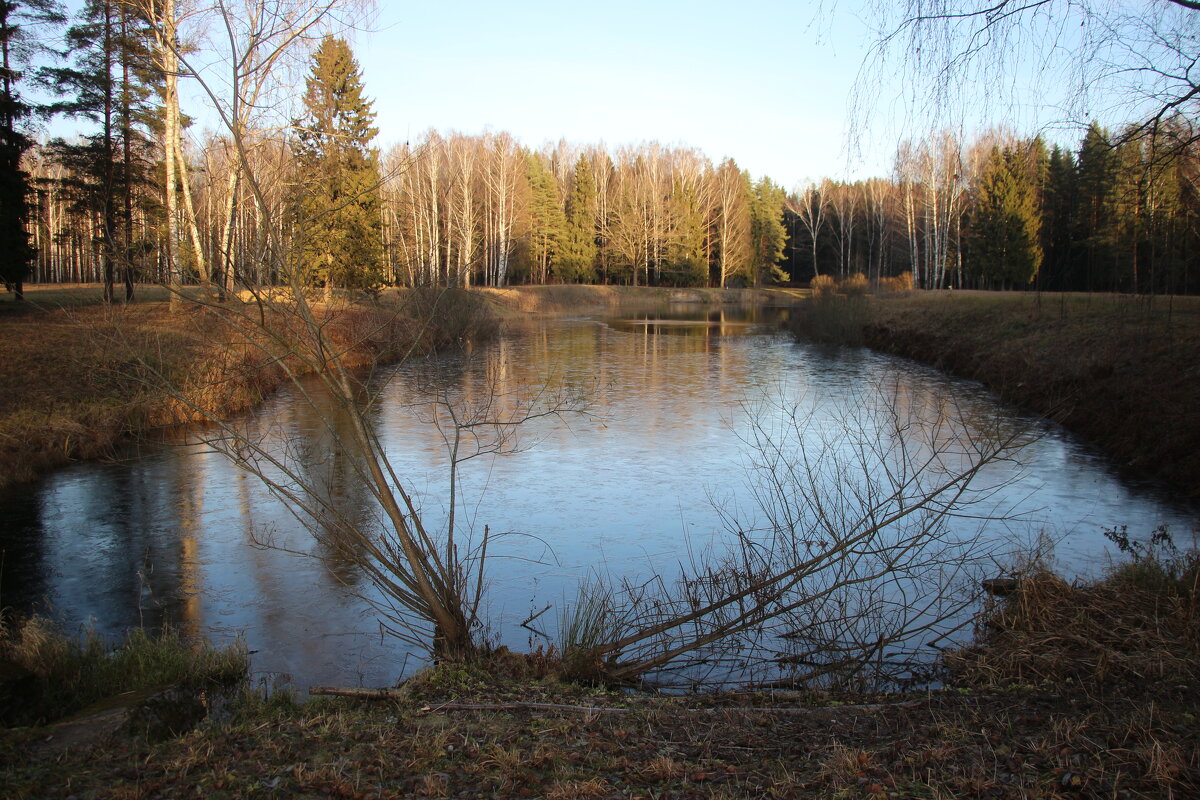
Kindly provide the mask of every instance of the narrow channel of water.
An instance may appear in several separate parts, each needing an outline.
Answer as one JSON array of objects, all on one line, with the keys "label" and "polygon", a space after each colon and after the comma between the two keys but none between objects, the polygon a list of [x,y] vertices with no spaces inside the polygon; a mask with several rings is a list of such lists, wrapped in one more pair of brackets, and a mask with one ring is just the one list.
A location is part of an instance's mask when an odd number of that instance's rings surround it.
[{"label": "narrow channel of water", "polygon": [[[559,385],[587,389],[590,413],[537,420],[522,427],[516,452],[463,464],[459,529],[503,533],[494,546],[486,600],[492,636],[518,650],[545,641],[519,623],[550,605],[537,624],[552,635],[560,608],[573,599],[580,579],[597,570],[620,576],[668,573],[724,532],[728,516],[753,517],[747,423],[798,406],[810,415],[813,432],[836,430],[840,419],[886,397],[911,410],[935,408],[956,426],[1029,428],[1039,434],[1021,453],[1020,462],[990,468],[985,480],[1006,485],[991,500],[1010,519],[990,524],[986,533],[998,541],[1035,540],[1040,531],[1057,540],[1057,562],[1066,573],[1093,574],[1111,557],[1103,529],[1125,524],[1135,536],[1165,524],[1184,541],[1193,535],[1197,511],[1156,488],[1123,480],[1099,452],[1058,429],[1000,404],[982,388],[913,363],[867,351],[798,344],[779,330],[777,312],[677,308],[631,317],[530,321],[475,352],[411,361],[394,369],[372,414],[397,472],[418,495],[433,526],[444,520],[448,459],[445,443],[431,422],[430,389],[463,404],[493,396],[498,410],[515,408],[529,392]],[[218,640],[244,635],[261,676],[289,675],[297,683],[388,684],[420,663],[420,657],[382,634],[371,608],[353,592],[371,593],[352,563],[318,551],[302,526],[262,484],[194,443],[143,445],[140,456],[118,463],[79,463],[2,497],[0,605],[42,610],[73,626],[90,624],[105,634],[167,622]],[[245,421],[276,440],[309,477],[338,487],[343,509],[366,525],[377,524],[361,489],[345,479],[320,416],[290,389],[282,391]]]}]

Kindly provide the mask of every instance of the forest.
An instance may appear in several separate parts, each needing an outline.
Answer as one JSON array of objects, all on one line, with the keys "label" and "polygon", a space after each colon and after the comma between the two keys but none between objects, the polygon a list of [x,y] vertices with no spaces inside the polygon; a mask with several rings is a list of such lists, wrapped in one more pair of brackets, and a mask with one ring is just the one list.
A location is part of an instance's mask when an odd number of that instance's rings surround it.
[{"label": "forest", "polygon": [[[172,2],[90,0],[73,20],[52,0],[3,4],[0,15],[4,63],[0,122],[5,216],[3,280],[19,292],[22,283],[104,283],[107,298],[132,297],[138,283],[208,284],[223,293],[300,273],[312,286],[334,288],[582,283],[719,287],[807,281],[818,275],[884,277],[910,272],[919,288],[1026,288],[1143,293],[1193,293],[1200,287],[1194,260],[1200,210],[1200,157],[1192,124],[1178,115],[1154,125],[1111,131],[1094,122],[1073,146],[996,129],[970,138],[948,131],[905,142],[896,150],[890,175],[850,183],[825,178],[787,191],[765,176],[755,178],[729,157],[717,162],[693,149],[650,142],[615,147],[559,141],[535,149],[502,131],[473,135],[434,130],[381,152],[366,80],[347,42],[326,36],[308,58],[304,93],[291,103],[267,96],[281,89],[267,78],[283,48],[269,32],[243,41],[245,72],[223,99],[210,88],[224,131],[200,130],[180,107],[179,78],[188,78],[191,48],[178,44],[179,16]],[[69,138],[30,138],[28,122],[54,117],[79,119],[90,133]],[[65,30],[66,54],[47,51],[47,30]]]}]

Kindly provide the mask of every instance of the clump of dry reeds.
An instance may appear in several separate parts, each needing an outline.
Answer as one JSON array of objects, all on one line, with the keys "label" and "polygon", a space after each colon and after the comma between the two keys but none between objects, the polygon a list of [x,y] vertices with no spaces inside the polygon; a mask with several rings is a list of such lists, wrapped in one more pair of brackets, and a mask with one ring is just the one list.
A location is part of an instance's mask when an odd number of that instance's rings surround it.
[{"label": "clump of dry reeds", "polygon": [[839,292],[849,297],[861,297],[867,295],[870,290],[870,283],[866,276],[862,273],[855,273],[840,281],[837,286]]},{"label": "clump of dry reeds", "polygon": [[809,285],[812,296],[815,298],[827,296],[832,294],[836,291],[837,285],[836,279],[829,275],[820,274],[811,279]]},{"label": "clump of dry reeds", "polygon": [[889,295],[906,294],[914,290],[914,285],[913,275],[909,270],[894,277],[887,277],[880,279],[877,291],[879,295]]},{"label": "clump of dry reeds", "polygon": [[1041,567],[1022,578],[1013,594],[986,607],[978,619],[977,644],[947,656],[945,660],[957,684],[978,687],[1001,687],[1016,684],[1075,684],[1085,686],[1113,686],[1132,691],[1148,691],[1200,684],[1200,554],[1193,552],[1171,555],[1143,555],[1113,568],[1103,579],[1072,583]]}]

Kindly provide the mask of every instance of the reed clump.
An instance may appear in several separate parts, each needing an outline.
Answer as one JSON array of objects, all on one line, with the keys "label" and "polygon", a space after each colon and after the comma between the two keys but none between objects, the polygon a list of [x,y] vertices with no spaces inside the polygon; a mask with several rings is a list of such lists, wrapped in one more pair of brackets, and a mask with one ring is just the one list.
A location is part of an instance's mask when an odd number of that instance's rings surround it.
[{"label": "reed clump", "polygon": [[848,297],[862,297],[869,293],[871,288],[870,283],[866,276],[862,273],[855,273],[838,282],[837,288],[840,293]]},{"label": "reed clump", "polygon": [[915,287],[913,276],[910,271],[906,271],[897,276],[881,278],[878,283],[877,292],[880,296],[889,296],[904,295],[912,292]]}]

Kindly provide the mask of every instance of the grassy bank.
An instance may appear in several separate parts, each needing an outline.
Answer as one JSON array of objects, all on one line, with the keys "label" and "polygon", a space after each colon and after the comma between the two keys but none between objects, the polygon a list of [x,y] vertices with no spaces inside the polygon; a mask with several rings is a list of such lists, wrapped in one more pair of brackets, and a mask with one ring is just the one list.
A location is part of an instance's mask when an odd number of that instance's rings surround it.
[{"label": "grassy bank", "polygon": [[1200,357],[1200,297],[1152,298],[1105,295],[960,292],[932,292],[885,298],[840,299],[824,312],[834,323],[814,325],[814,333],[830,332],[832,338],[864,343],[876,349],[913,358],[988,385],[1009,401],[1051,417],[1100,445],[1122,464],[1141,473],[1158,476],[1189,496],[1200,496]]},{"label": "grassy bank", "polygon": [[[978,643],[950,658],[952,684],[943,690],[902,695],[833,697],[816,692],[737,692],[679,697],[642,696],[556,683],[553,664],[540,657],[512,657],[477,666],[443,664],[414,678],[387,700],[316,698],[300,704],[287,695],[252,693],[184,735],[155,743],[127,731],[115,733],[66,751],[45,749],[46,729],[0,730],[0,782],[6,797],[147,798],[400,797],[691,798],[943,798],[1194,797],[1200,793],[1200,696],[1195,692],[1200,631],[1194,554],[1164,559],[1141,557],[1096,583],[1071,586],[1033,567],[1013,595],[981,611]],[[1169,668],[1161,674],[1145,671],[1156,663]]]},{"label": "grassy bank", "polygon": [[[234,302],[224,307],[188,305],[176,313],[150,290],[148,299],[130,305],[104,306],[95,287],[32,289],[27,290],[27,304],[0,303],[0,340],[5,341],[5,358],[0,360],[0,487],[26,481],[68,461],[109,456],[129,437],[154,428],[190,423],[212,414],[227,415],[252,407],[287,379],[286,369],[303,372],[312,368],[295,354],[314,355],[311,342],[305,342],[297,320],[285,304],[259,306]],[[359,371],[400,358],[408,353],[435,350],[467,338],[487,337],[498,324],[488,305],[468,294],[411,292],[387,296],[379,301],[340,305],[336,310],[319,309],[328,337],[346,365]]]}]

